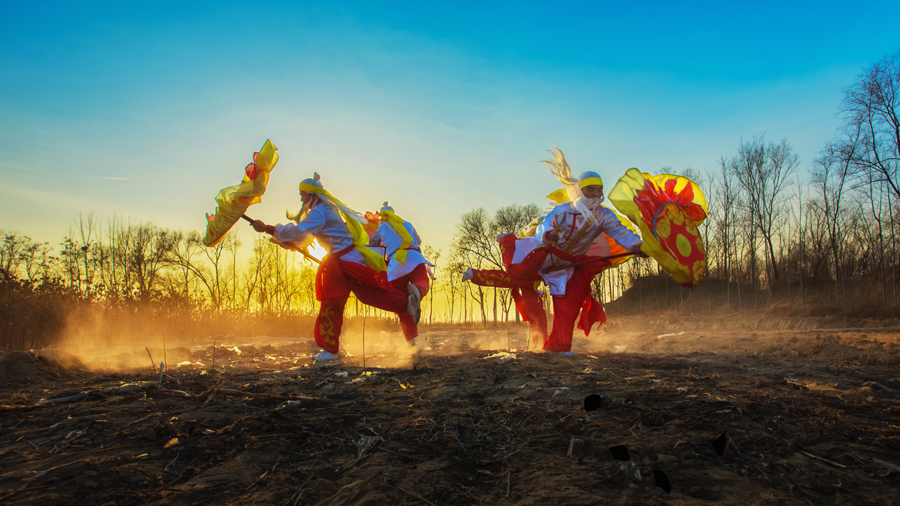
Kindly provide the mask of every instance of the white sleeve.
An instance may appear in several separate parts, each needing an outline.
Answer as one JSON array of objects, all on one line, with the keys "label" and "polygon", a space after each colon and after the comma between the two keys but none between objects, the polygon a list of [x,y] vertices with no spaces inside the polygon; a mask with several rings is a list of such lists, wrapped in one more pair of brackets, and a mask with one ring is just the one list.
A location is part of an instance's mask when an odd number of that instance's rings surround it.
[{"label": "white sleeve", "polygon": [[628,251],[634,253],[641,252],[640,247],[642,243],[641,238],[626,227],[620,222],[618,217],[613,211],[603,208],[598,219],[599,229],[613,239]]},{"label": "white sleeve", "polygon": [[274,236],[279,242],[306,242],[307,244],[312,241],[314,234],[322,231],[325,225],[325,217],[322,212],[312,208],[304,219],[297,224],[290,223],[283,225],[277,225]]}]

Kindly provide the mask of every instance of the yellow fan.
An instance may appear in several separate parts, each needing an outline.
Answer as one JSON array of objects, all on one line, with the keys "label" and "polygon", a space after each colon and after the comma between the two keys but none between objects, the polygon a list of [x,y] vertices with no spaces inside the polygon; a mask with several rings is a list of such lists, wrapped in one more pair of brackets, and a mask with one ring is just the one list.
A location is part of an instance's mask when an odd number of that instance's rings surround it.
[{"label": "yellow fan", "polygon": [[707,218],[707,203],[702,191],[696,183],[684,177],[666,174],[655,176],[631,167],[609,193],[609,199],[617,209],[636,225],[641,231],[643,243],[641,247],[642,251],[653,258],[683,286],[690,287],[695,285],[705,276],[707,268],[706,250],[698,227]]},{"label": "yellow fan", "polygon": [[210,247],[217,245],[238,219],[243,218],[248,221],[254,221],[244,214],[249,206],[260,202],[262,196],[265,192],[271,170],[275,167],[278,161],[277,147],[267,139],[259,151],[253,154],[253,161],[246,166],[242,182],[235,186],[223,188],[216,197],[217,207],[214,215],[207,214],[207,232],[202,242],[205,246]]}]

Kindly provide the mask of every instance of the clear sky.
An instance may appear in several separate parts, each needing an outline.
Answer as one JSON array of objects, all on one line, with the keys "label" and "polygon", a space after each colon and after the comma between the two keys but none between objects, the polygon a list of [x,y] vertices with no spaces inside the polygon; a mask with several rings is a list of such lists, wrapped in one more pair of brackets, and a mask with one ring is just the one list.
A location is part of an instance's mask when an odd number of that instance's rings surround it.
[{"label": "clear sky", "polygon": [[864,69],[900,48],[900,2],[638,2],[268,2],[262,8],[254,2],[16,2],[1,0],[0,47],[0,230],[15,231],[57,246],[81,211],[105,219],[115,214],[173,229],[203,229],[219,188],[237,183],[253,152],[269,138],[277,145],[282,159],[272,174],[267,194],[247,214],[271,222],[284,221],[284,210],[299,208],[298,182],[318,170],[327,189],[359,211],[377,210],[385,199],[418,228],[426,243],[446,251],[460,215],[481,205],[491,212],[507,204],[547,203],[543,197],[559,185],[541,163],[554,144],[563,150],[574,171],[598,170],[609,189],[629,166],[656,173],[661,168],[713,170],[719,158],[733,156],[740,141],[764,133],[769,140],[788,139],[806,169],[840,124],[836,115],[843,91]]}]

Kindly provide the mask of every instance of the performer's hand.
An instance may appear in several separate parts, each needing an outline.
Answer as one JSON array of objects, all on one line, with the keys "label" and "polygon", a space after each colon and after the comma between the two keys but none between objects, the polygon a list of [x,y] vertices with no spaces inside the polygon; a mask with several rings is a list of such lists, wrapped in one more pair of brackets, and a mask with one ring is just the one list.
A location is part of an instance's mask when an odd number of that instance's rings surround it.
[{"label": "performer's hand", "polygon": [[544,235],[542,240],[546,244],[556,244],[559,240],[559,233],[555,230],[548,230]]},{"label": "performer's hand", "polygon": [[649,255],[642,251],[638,251],[640,252],[635,253],[635,256],[642,258],[649,258]]},{"label": "performer's hand", "polygon": [[270,235],[274,235],[274,226],[270,226],[266,224],[260,220],[253,221],[251,224],[255,231],[268,233]]}]

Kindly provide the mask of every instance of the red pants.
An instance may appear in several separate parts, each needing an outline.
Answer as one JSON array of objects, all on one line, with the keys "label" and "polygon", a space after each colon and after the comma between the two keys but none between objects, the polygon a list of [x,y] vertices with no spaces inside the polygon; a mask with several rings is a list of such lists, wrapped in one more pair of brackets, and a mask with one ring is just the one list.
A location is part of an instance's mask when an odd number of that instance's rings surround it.
[{"label": "red pants", "polygon": [[[365,265],[339,259],[348,249],[326,257],[319,266],[316,277],[316,295],[321,304],[314,328],[314,333],[316,344],[333,354],[339,353],[339,339],[341,332],[344,308],[350,293],[354,293],[360,302],[384,310],[407,315],[408,293],[399,291],[391,287],[386,287],[379,283],[379,273]],[[414,323],[411,330],[415,331]]]},{"label": "red pants", "polygon": [[[409,273],[390,282],[392,287],[396,290],[406,294],[408,293],[408,285],[412,284],[418,289],[422,300],[429,291],[429,281],[426,266],[425,264],[419,264]],[[404,335],[408,341],[418,336],[417,328],[413,316],[405,311],[397,313]]]},{"label": "red pants", "polygon": [[600,305],[591,295],[590,284],[594,277],[610,265],[606,261],[600,261],[574,267],[572,276],[567,283],[564,296],[552,296],[553,306],[553,324],[551,332],[547,334],[546,316],[534,286],[534,281],[541,280],[540,271],[549,252],[544,248],[537,249],[528,254],[519,264],[513,264],[512,260],[515,249],[515,235],[508,234],[499,238],[502,256],[507,271],[491,270],[473,270],[473,283],[484,286],[511,288],[517,308],[525,321],[530,322],[532,335],[544,335],[543,349],[554,351],[570,351],[576,318],[578,321],[578,328],[584,330],[586,337],[595,323],[602,323],[606,321],[605,313]]}]

